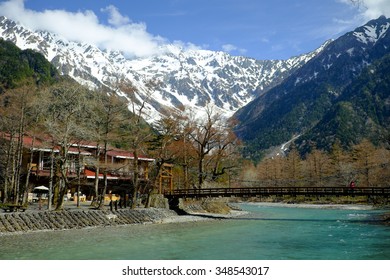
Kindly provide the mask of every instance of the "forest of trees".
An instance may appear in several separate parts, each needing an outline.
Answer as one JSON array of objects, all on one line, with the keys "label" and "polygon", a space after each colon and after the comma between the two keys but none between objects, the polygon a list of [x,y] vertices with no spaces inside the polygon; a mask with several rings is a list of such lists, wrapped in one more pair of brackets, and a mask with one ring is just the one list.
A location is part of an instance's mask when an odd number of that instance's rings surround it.
[{"label": "forest of trees", "polygon": [[334,144],[330,152],[314,149],[308,154],[302,157],[293,143],[286,157],[279,155],[265,159],[256,166],[249,162],[239,178],[239,184],[250,186],[282,187],[286,186],[309,187],[348,187],[350,182],[354,181],[357,187],[389,187],[390,173],[390,149],[386,146],[375,147],[369,140],[365,140],[355,145],[349,150],[343,150],[339,143]]}]

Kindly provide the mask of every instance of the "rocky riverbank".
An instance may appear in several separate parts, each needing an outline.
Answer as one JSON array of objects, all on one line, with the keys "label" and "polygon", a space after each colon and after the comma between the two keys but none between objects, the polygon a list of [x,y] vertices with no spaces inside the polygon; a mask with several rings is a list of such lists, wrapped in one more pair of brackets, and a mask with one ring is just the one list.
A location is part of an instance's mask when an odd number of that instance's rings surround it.
[{"label": "rocky riverbank", "polygon": [[110,211],[108,206],[103,210],[96,210],[89,207],[90,203],[87,202],[79,207],[70,202],[66,204],[64,211],[57,211],[39,210],[36,205],[29,206],[27,212],[22,212],[0,213],[0,236],[6,234],[12,234],[25,233],[37,231],[50,231],[76,229],[92,227],[102,227],[126,225],[136,224],[157,223],[188,222],[203,220],[210,218],[228,218],[244,214],[244,213],[228,206],[228,200],[224,199],[204,199],[202,200],[180,200],[179,207],[183,215],[179,215],[174,211],[167,208],[167,203],[161,204],[161,208],[143,208],[131,209],[127,208]]},{"label": "rocky riverbank", "polygon": [[14,233],[25,233],[35,231],[64,230],[92,227],[98,227],[115,226],[133,224],[158,223],[178,215],[172,210],[157,208],[143,208],[141,209],[120,209],[116,211],[104,210],[82,210],[46,211],[17,212],[9,213],[0,214],[0,235]]}]

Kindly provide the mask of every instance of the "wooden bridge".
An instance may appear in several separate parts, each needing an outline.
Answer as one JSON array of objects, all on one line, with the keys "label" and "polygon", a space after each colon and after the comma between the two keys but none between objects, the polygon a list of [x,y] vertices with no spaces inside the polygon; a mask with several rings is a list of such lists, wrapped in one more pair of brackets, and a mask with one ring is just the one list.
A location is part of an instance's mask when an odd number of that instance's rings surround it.
[{"label": "wooden bridge", "polygon": [[351,196],[384,197],[388,198],[390,195],[390,187],[361,187],[352,189],[344,187],[244,187],[241,188],[215,188],[193,189],[178,189],[166,192],[164,195],[168,198],[186,198],[209,197],[233,197],[280,196]]}]

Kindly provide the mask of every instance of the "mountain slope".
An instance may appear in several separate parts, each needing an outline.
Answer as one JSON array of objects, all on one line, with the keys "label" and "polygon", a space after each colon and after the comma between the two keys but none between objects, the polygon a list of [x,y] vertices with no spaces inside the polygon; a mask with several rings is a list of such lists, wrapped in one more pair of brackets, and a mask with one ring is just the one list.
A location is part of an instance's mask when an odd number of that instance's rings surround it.
[{"label": "mountain slope", "polygon": [[0,38],[0,93],[9,88],[14,88],[21,82],[25,81],[25,79],[31,79],[38,83],[50,83],[54,81],[58,75],[56,70],[41,54],[31,50],[21,50],[12,43],[4,40]]},{"label": "mountain slope", "polygon": [[[169,109],[185,106],[200,110],[208,104],[214,105],[226,116],[230,116],[237,110],[255,98],[281,82],[292,73],[318,54],[326,44],[311,53],[285,60],[262,61],[244,57],[231,56],[226,53],[201,50],[185,51],[175,46],[167,46],[164,54],[155,57],[140,59],[128,59],[118,52],[111,50],[102,50],[87,44],[75,42],[70,42],[53,34],[43,31],[32,31],[4,17],[0,17],[0,37],[12,42],[22,49],[30,48],[38,51],[54,64],[61,73],[72,77],[81,83],[94,87],[104,86],[115,89],[119,81],[123,81],[133,84],[138,90],[135,97],[140,101],[145,99],[149,104],[148,108],[149,122],[158,117]],[[151,81],[159,87],[149,87]]]},{"label": "mountain slope", "polygon": [[[355,30],[344,35],[327,45],[320,54],[296,71],[279,85],[238,111],[235,116],[241,123],[237,130],[238,135],[247,142],[246,156],[261,157],[261,151],[286,142],[296,136],[308,133],[315,127],[341,98],[347,86],[359,76],[365,68],[376,60],[381,58],[390,51],[390,19],[380,17]],[[328,131],[329,134],[334,134],[334,131]]]},{"label": "mountain slope", "polygon": [[320,147],[326,149],[330,149],[332,144],[338,139],[342,146],[347,147],[358,143],[365,138],[377,144],[386,140],[389,135],[390,127],[390,53],[363,70],[362,74],[355,79],[344,91],[329,111],[315,127],[305,134],[297,141],[299,146],[306,148],[305,144],[309,142],[316,143]]}]

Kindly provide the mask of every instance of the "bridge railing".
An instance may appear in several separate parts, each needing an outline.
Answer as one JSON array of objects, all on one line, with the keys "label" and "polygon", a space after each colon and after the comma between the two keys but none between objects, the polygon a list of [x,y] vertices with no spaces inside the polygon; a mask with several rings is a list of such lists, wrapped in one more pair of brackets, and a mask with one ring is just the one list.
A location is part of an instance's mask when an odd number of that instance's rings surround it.
[{"label": "bridge railing", "polygon": [[352,189],[344,187],[270,187],[246,187],[244,188],[214,188],[192,189],[178,189],[165,193],[166,196],[186,197],[209,196],[239,196],[272,195],[323,195],[335,196],[340,195],[357,195],[368,196],[373,195],[389,197],[390,195],[390,188],[370,187]]}]

